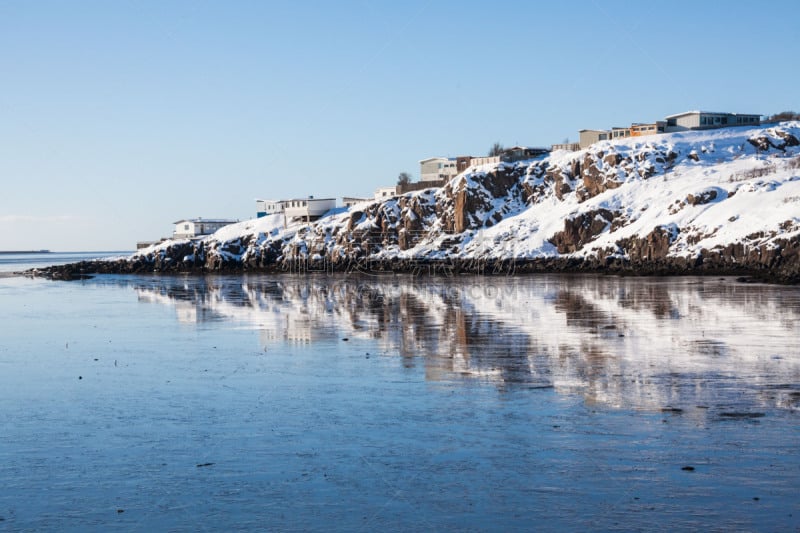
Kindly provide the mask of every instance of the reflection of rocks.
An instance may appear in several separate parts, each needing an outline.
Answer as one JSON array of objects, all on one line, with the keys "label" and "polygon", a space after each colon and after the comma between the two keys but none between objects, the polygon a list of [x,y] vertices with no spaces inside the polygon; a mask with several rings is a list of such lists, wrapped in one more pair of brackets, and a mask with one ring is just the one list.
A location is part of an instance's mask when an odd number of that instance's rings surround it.
[{"label": "reflection of rocks", "polygon": [[682,416],[707,416],[695,406],[710,406],[709,415],[719,417],[713,406],[747,413],[773,406],[798,410],[797,392],[800,388],[800,353],[792,344],[800,323],[800,296],[796,291],[707,280],[667,281],[586,277],[489,278],[467,277],[452,281],[398,276],[374,277],[281,276],[233,278],[132,278],[141,301],[174,305],[181,322],[228,320],[259,330],[263,344],[335,342],[342,338],[378,341],[382,354],[398,354],[406,367],[424,366],[427,380],[483,380],[505,387],[521,384],[583,394],[587,401],[604,405],[648,409],[684,409]]}]

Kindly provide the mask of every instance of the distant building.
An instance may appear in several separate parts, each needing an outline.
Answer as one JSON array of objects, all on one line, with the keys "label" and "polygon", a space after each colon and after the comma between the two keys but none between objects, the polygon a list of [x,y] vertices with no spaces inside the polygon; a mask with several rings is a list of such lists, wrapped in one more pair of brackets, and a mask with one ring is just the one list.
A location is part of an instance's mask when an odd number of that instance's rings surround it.
[{"label": "distant building", "polygon": [[671,115],[666,117],[666,123],[665,132],[671,132],[702,129],[709,129],[734,126],[755,125],[760,124],[761,115],[718,112],[696,111],[698,110]]},{"label": "distant building", "polygon": [[354,205],[365,202],[372,201],[372,198],[350,197],[343,197],[342,200],[343,206],[347,208],[353,207]]},{"label": "distant building", "polygon": [[449,180],[442,179],[440,180],[430,180],[426,181],[412,182],[405,184],[401,184],[396,187],[396,194],[399,195],[407,193],[407,192],[423,190],[431,188],[436,188],[443,187]]},{"label": "distant building", "polygon": [[212,234],[221,228],[228,225],[238,222],[238,220],[222,219],[210,219],[197,218],[193,219],[184,219],[174,222],[175,228],[172,238],[179,239],[191,239]]},{"label": "distant building", "polygon": [[283,206],[281,201],[270,200],[266,200],[256,199],[257,214],[257,218],[260,218],[269,215],[281,213],[283,212]]},{"label": "distant building", "polygon": [[280,202],[283,207],[284,214],[287,220],[304,220],[308,222],[319,219],[329,211],[336,208],[336,198],[323,198],[317,199],[310,195],[309,198],[282,200]]},{"label": "distant building", "polygon": [[495,155],[497,156],[493,156],[473,157],[471,159],[471,166],[475,167],[484,165],[495,164],[499,163],[501,159],[499,155]]},{"label": "distant building", "polygon": [[515,146],[503,150],[500,156],[500,161],[508,163],[513,163],[519,161],[529,160],[549,153],[551,149],[545,148],[519,146]]},{"label": "distant building", "polygon": [[456,158],[456,168],[457,174],[459,174],[471,166],[472,156],[460,156]]},{"label": "distant building", "polygon": [[652,123],[633,123],[630,128],[630,136],[635,137],[654,134],[665,133],[666,121],[657,121]]},{"label": "distant building", "polygon": [[612,140],[616,140],[628,137],[630,138],[631,132],[629,127],[613,127],[610,131],[610,137]]},{"label": "distant building", "polygon": [[610,138],[610,131],[606,130],[597,130],[585,129],[579,131],[579,142],[580,148],[585,148],[597,142],[611,139]]},{"label": "distant building", "polygon": [[577,151],[581,149],[580,143],[567,143],[553,144],[551,147],[551,151],[561,150],[572,151]]},{"label": "distant building", "polygon": [[380,187],[375,190],[374,197],[375,201],[380,201],[388,199],[393,197],[397,195],[397,189],[396,185],[391,187]]},{"label": "distant building", "polygon": [[420,165],[420,181],[435,181],[443,179],[448,180],[458,174],[458,162],[456,158],[433,157],[419,161]]}]

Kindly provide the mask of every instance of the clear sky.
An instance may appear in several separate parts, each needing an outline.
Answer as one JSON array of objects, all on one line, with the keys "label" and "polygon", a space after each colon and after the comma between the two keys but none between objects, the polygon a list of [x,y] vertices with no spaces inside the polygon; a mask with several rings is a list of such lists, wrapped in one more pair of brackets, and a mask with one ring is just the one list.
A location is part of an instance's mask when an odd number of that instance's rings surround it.
[{"label": "clear sky", "polygon": [[537,2],[199,1],[0,1],[0,250],[46,248],[58,251],[133,249],[136,242],[170,235],[175,220],[192,217],[246,219],[255,216],[255,198],[368,196],[378,186],[393,185],[402,170],[419,178],[419,160],[430,156],[484,155],[494,142],[537,146],[577,139],[578,129],[627,125],[693,109],[769,114],[799,109],[800,3],[793,1],[681,2],[605,1]]}]

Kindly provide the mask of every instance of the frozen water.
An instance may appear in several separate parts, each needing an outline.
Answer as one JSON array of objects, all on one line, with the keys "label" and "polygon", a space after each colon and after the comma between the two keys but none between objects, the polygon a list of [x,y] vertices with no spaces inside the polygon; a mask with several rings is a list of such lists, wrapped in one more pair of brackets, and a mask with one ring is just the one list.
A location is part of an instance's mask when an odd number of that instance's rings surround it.
[{"label": "frozen water", "polygon": [[800,526],[800,419],[800,288],[740,284],[717,278],[648,279],[577,276],[418,278],[403,276],[346,276],[140,277],[104,276],[72,283],[12,278],[0,278],[0,528],[35,530],[228,530],[261,528],[283,530],[412,530],[649,529],[792,530]]}]

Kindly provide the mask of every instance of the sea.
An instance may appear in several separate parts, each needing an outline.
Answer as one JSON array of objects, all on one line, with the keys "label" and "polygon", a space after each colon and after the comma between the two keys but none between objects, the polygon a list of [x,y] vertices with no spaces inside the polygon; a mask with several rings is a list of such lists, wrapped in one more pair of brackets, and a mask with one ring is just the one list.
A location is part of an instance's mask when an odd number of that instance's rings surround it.
[{"label": "sea", "polygon": [[433,277],[367,273],[341,274],[208,276],[104,275],[72,282],[6,275],[0,281],[0,531],[199,531],[207,530],[346,531],[625,531],[648,530],[798,531],[800,515],[800,287],[737,283],[733,278],[648,278],[577,275]]}]

